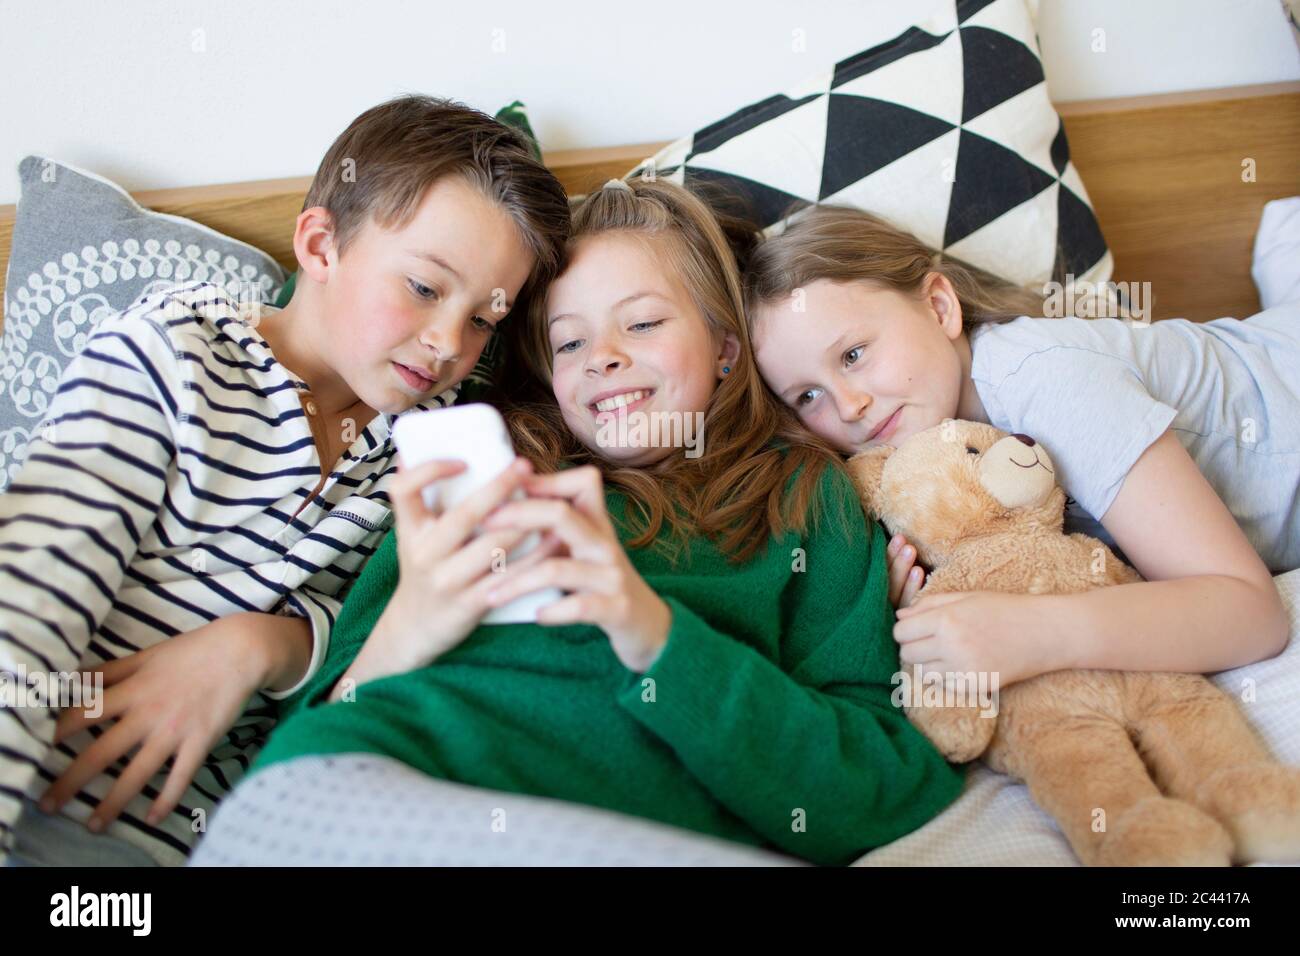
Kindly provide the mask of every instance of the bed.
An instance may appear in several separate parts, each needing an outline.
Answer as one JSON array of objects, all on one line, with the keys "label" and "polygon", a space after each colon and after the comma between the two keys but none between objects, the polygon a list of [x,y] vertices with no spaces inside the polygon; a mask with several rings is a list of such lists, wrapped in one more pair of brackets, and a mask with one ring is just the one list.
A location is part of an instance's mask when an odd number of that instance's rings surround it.
[{"label": "bed", "polygon": [[[1184,317],[1198,321],[1254,314],[1260,306],[1250,272],[1253,241],[1265,202],[1300,194],[1300,82],[1059,105],[1074,161],[1084,179],[1115,262],[1114,280],[1150,283],[1152,318]],[[274,819],[260,810],[288,794],[320,793],[347,770],[321,762],[285,776],[266,773],[263,786],[239,790],[217,813],[210,836],[241,828],[277,833],[279,842],[238,840],[239,852],[229,852],[222,840],[206,839],[193,856],[196,864],[278,862],[492,863],[787,864],[797,861],[602,811],[443,783],[404,779],[395,767],[388,791],[368,803],[352,804],[353,818],[396,821],[418,829],[386,830],[356,842],[351,859],[320,859],[307,830],[293,843],[295,819]],[[975,765],[960,799],[919,831],[863,856],[856,865],[1074,865],[1076,861],[1052,821],[1034,806],[1023,786]],[[311,177],[143,191],[133,198],[150,209],[187,217],[267,252],[292,272],[292,229]],[[1215,676],[1216,683],[1235,694],[1248,685],[1255,692],[1246,714],[1281,760],[1300,766],[1300,575],[1299,569],[1276,579],[1292,616],[1292,642],[1280,657]],[[544,159],[573,195],[619,175],[666,144],[644,143],[546,153]],[[506,836],[469,838],[464,822],[505,807],[517,823]],[[0,205],[0,261],[8,261],[16,207]],[[393,813],[394,794],[406,794],[408,809]]]},{"label": "bed", "polygon": [[[534,866],[798,866],[798,859],[603,810],[545,798],[498,792],[430,778],[393,760],[360,754],[304,757],[263,770],[227,797],[210,822],[208,834],[191,856],[191,865],[360,866]],[[856,860],[853,866],[1078,866],[1078,862],[1053,820],[1035,805],[1026,787],[977,763],[969,768],[962,794],[948,808],[919,829]],[[1300,568],[1275,579],[1293,621],[1288,648],[1277,657],[1212,676],[1214,683],[1238,698],[1249,721],[1280,761],[1300,767]]]}]

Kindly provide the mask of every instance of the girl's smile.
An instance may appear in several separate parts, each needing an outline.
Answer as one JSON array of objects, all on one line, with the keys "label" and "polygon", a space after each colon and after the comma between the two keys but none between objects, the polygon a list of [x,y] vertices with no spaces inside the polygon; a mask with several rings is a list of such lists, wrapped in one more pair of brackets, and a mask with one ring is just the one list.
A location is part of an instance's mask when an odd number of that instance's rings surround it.
[{"label": "girl's smile", "polygon": [[896,410],[873,429],[867,437],[868,441],[888,442],[896,430],[903,410],[901,405]]},{"label": "girl's smile", "polygon": [[599,422],[610,413],[621,412],[625,414],[642,409],[654,394],[656,390],[648,388],[615,389],[603,392],[587,404]]}]

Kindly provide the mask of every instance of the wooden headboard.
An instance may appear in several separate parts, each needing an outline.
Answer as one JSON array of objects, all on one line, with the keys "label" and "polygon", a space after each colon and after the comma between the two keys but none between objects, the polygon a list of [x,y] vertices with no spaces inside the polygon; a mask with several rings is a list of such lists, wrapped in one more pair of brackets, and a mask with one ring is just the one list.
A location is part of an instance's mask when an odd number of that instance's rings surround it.
[{"label": "wooden headboard", "polygon": [[[1059,104],[1073,159],[1085,183],[1115,260],[1115,281],[1151,282],[1153,318],[1181,316],[1201,321],[1228,315],[1243,317],[1259,310],[1257,295],[1249,273],[1253,239],[1265,202],[1300,193],[1300,82],[1164,95]],[[289,270],[296,268],[291,242],[294,224],[311,179],[307,177],[145,191],[133,194],[143,206],[195,220],[266,251]],[[592,190],[656,152],[665,143],[643,143],[615,147],[554,151],[543,158],[572,195]],[[0,205],[0,261],[7,264],[16,207]],[[1248,164],[1253,170],[1253,182],[1242,176]]]}]

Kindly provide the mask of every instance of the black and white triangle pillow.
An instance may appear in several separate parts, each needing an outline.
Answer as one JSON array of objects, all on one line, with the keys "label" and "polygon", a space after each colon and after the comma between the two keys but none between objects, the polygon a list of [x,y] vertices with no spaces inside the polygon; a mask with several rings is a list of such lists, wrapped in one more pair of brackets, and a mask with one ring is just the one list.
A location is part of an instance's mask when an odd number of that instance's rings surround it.
[{"label": "black and white triangle pillow", "polygon": [[1101,282],[1110,279],[1113,263],[1080,177],[1070,160],[1064,128],[1049,99],[1031,14],[1025,0],[955,0],[922,24],[850,58],[793,89],[748,106],[668,146],[630,171],[628,178],[647,172],[683,184],[713,183],[739,198],[770,237],[800,217],[798,211],[783,220],[793,205],[840,204],[865,209],[913,233],[929,246],[1022,285],[1037,286],[1050,279]]}]

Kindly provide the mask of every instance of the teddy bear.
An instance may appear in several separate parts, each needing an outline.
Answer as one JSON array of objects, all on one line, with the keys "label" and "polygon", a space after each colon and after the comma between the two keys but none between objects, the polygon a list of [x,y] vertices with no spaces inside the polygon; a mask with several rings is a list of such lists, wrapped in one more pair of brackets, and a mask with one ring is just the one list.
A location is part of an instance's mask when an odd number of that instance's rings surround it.
[{"label": "teddy bear", "polygon": [[[993,709],[966,696],[913,694],[905,709],[910,720],[955,764],[982,758],[993,769],[1024,781],[1037,804],[1054,818],[1079,860],[1086,865],[1227,865],[1233,862],[1300,861],[1300,771],[1272,759],[1230,697],[1198,674],[1075,669],[1050,672],[998,689]],[[988,424],[950,419],[905,439],[897,448],[879,444],[852,457],[847,464],[867,512],[914,545],[920,562],[932,569],[919,595],[982,590],[1037,594],[1071,593],[1142,580],[1097,538],[1063,531],[1065,496],[1046,450],[1030,436],[1005,433]],[[946,689],[972,686],[974,675],[944,675]]]}]

